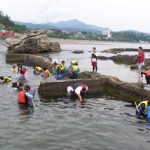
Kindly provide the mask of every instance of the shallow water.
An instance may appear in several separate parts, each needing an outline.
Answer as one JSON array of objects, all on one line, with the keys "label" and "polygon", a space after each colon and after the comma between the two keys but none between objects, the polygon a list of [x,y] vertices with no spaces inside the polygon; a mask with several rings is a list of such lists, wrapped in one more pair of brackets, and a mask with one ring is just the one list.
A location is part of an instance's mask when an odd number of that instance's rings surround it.
[{"label": "shallow water", "polygon": [[[128,103],[103,98],[91,99],[87,99],[86,105],[80,105],[78,101],[71,101],[67,98],[53,99],[45,100],[39,97],[38,93],[36,93],[35,98],[36,110],[22,110],[18,107],[17,100],[17,92],[11,88],[9,84],[0,84],[0,150],[23,150],[27,149],[34,150],[48,149],[53,150],[61,150],[59,149],[67,150],[81,150],[79,149],[86,150],[121,150],[136,150],[138,149],[149,150],[150,136],[150,126],[144,125],[144,121],[137,120],[134,115],[135,115],[135,108]],[[16,80],[16,75],[11,73],[11,65],[5,63],[5,48],[0,46],[0,68],[1,72],[0,75],[9,75],[13,76],[13,80]],[[32,74],[32,69],[28,66],[28,75],[29,83],[33,89],[37,89],[40,82],[41,78],[40,76],[36,76]],[[71,59],[66,55],[61,55],[62,52],[58,54],[58,58],[67,60]],[[80,55],[77,55],[70,53],[73,58],[77,57],[80,61]],[[83,67],[83,69],[90,69],[90,67]],[[56,53],[51,55],[55,57]],[[85,62],[81,58],[81,62]],[[110,70],[109,66],[106,70]],[[120,66],[124,69],[124,66]],[[116,72],[119,70],[115,70]]]}]

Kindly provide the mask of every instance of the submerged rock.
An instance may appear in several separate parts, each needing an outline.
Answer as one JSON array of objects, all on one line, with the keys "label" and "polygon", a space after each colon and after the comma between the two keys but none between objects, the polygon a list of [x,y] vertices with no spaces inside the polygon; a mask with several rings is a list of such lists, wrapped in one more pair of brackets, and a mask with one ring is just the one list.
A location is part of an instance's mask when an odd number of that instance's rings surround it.
[{"label": "submerged rock", "polygon": [[30,32],[19,38],[12,38],[6,39],[6,43],[8,44],[8,52],[11,53],[18,53],[35,54],[44,52],[48,52],[61,51],[60,46],[58,42],[52,42],[48,39],[47,32],[45,31],[33,31],[35,32]]},{"label": "submerged rock", "polygon": [[85,52],[82,50],[76,50],[71,53],[80,54]]},{"label": "submerged rock", "polygon": [[12,54],[6,54],[6,63],[20,63],[27,66],[39,66],[43,68],[47,68],[51,69],[53,67],[52,60],[45,57],[41,56],[26,54],[14,54],[10,53]]},{"label": "submerged rock", "polygon": [[39,94],[44,98],[55,98],[64,97],[66,96],[66,92],[67,86],[72,85],[76,83],[83,83],[88,85],[89,89],[88,93],[88,97],[102,97],[102,96],[114,98],[114,99],[119,100],[125,101],[133,103],[135,101],[140,101],[141,99],[150,98],[150,93],[147,91],[143,89],[138,84],[134,84],[120,81],[118,78],[114,77],[106,76],[89,72],[88,72],[81,73],[80,78],[81,79],[71,80],[65,80],[55,81],[41,82],[40,86],[39,87]]},{"label": "submerged rock", "polygon": [[[101,52],[106,53],[111,53],[115,54],[127,51],[128,52],[136,52],[134,51],[138,52],[138,49],[136,48],[114,48],[110,49],[107,49]],[[150,49],[143,49],[144,52],[150,52]]]}]

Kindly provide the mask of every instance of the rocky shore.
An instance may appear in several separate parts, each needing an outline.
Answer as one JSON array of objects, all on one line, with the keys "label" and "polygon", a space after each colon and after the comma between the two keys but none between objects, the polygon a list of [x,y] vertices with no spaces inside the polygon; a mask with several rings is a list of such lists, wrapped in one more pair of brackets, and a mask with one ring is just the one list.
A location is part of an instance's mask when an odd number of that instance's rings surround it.
[{"label": "rocky shore", "polygon": [[54,42],[50,41],[47,35],[47,32],[45,31],[35,31],[27,33],[22,36],[18,38],[10,38],[6,39],[6,42],[8,46],[8,53],[17,53],[32,54],[36,54],[46,52],[56,52],[61,50],[60,45],[58,42]]},{"label": "rocky shore", "polygon": [[[138,49],[136,48],[115,48],[111,49],[108,49],[101,52],[106,53],[111,53],[115,54],[125,52],[138,52]],[[143,49],[144,52],[150,52],[150,49]]]},{"label": "rocky shore", "polygon": [[42,56],[27,54],[19,54],[7,53],[6,56],[6,63],[11,63],[9,64],[14,63],[20,63],[27,66],[39,66],[43,68],[47,68],[51,69],[53,67],[52,60]]},{"label": "rocky shore", "polygon": [[118,78],[114,77],[106,76],[99,74],[94,74],[90,72],[82,72],[79,78],[80,79],[70,80],[53,81],[41,82],[41,83],[38,90],[40,95],[44,98],[53,98],[66,97],[66,92],[67,86],[72,85],[76,83],[83,83],[89,86],[89,91],[87,97],[99,97],[97,96],[103,97],[101,96],[113,98],[117,100],[120,100],[132,103],[135,101],[142,100],[140,99],[150,98],[150,93],[142,88],[142,85],[138,84],[134,84],[120,81]]}]

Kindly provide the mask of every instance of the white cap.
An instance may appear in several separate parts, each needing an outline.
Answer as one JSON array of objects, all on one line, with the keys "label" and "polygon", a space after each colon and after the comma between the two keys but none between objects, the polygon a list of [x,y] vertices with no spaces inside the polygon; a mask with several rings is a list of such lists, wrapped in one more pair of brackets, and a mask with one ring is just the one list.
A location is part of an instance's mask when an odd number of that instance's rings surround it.
[{"label": "white cap", "polygon": [[68,94],[73,92],[75,90],[70,86],[67,87],[67,92]]}]

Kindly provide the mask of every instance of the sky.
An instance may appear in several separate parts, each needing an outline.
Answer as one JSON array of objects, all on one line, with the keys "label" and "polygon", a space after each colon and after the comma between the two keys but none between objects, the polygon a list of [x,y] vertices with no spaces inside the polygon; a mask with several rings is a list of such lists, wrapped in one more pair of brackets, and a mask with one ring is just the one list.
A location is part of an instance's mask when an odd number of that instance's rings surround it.
[{"label": "sky", "polygon": [[35,23],[44,23],[51,22],[66,21],[72,19],[77,19],[84,22],[88,24],[96,25],[102,27],[107,27],[114,31],[127,30],[137,30],[142,32],[146,32],[150,33],[150,0],[0,0],[0,9],[3,13],[8,15],[14,21],[28,22]]}]

